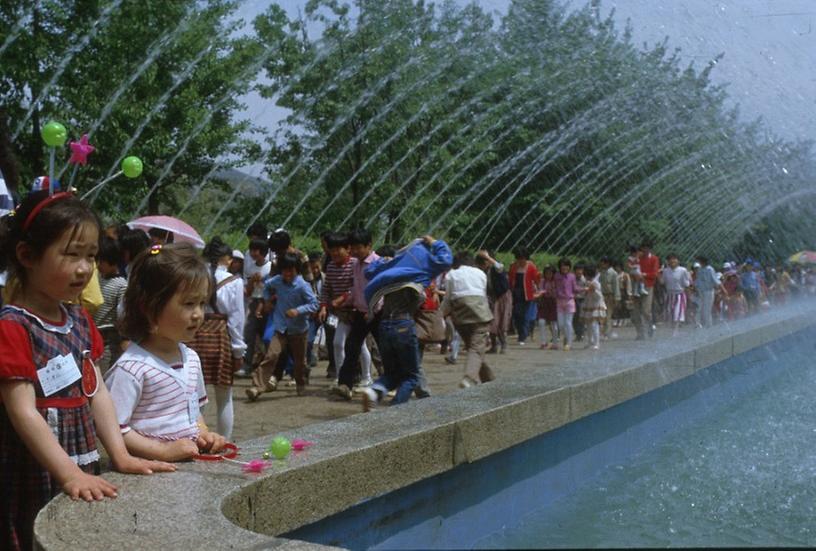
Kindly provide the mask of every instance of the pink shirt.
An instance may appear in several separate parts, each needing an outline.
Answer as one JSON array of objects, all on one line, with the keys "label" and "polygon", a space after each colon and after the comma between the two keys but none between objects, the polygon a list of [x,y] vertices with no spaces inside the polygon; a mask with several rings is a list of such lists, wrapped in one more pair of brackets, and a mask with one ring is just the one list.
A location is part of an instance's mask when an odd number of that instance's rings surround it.
[{"label": "pink shirt", "polygon": [[364,270],[374,261],[380,258],[376,253],[372,252],[363,260],[356,263],[353,268],[353,282],[351,292],[351,302],[355,310],[364,313],[368,313],[368,306],[364,292],[368,282],[364,274]]}]

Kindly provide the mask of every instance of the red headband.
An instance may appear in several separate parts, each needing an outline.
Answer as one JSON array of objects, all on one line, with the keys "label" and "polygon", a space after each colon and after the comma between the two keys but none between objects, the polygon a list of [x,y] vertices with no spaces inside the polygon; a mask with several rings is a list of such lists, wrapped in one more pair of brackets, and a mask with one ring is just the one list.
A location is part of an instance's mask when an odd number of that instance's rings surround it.
[{"label": "red headband", "polygon": [[73,194],[69,192],[60,192],[52,195],[37,204],[31,211],[22,225],[22,230],[27,231],[33,221],[43,208],[59,200],[71,197]]}]

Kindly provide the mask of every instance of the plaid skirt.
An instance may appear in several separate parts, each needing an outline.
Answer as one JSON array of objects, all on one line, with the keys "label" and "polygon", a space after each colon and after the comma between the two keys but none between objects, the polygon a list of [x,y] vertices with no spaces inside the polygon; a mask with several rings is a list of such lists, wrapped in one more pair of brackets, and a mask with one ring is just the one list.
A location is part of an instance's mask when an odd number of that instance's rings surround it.
[{"label": "plaid skirt", "polygon": [[[61,492],[61,487],[31,454],[14,429],[4,407],[0,404],[0,549],[29,550],[34,548],[33,524],[37,514],[53,497]],[[80,469],[90,474],[99,474],[98,454],[96,450],[95,435],[88,404],[77,408],[59,409],[37,409],[58,435],[58,441],[63,448],[79,465]]]},{"label": "plaid skirt", "polygon": [[205,383],[222,386],[233,386],[233,371],[234,365],[230,338],[228,333],[226,316],[213,314],[206,314],[205,320],[192,341],[186,344],[196,352],[200,359]]}]

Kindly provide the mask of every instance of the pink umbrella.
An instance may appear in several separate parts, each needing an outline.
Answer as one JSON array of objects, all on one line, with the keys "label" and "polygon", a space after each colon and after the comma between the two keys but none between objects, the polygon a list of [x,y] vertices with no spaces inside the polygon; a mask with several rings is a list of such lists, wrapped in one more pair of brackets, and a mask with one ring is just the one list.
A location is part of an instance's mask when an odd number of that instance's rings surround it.
[{"label": "pink umbrella", "polygon": [[204,248],[205,242],[194,228],[182,221],[173,217],[161,215],[149,216],[139,218],[127,223],[127,226],[133,229],[140,229],[147,232],[152,228],[158,229],[170,232],[174,235],[174,242],[187,242],[200,249]]}]

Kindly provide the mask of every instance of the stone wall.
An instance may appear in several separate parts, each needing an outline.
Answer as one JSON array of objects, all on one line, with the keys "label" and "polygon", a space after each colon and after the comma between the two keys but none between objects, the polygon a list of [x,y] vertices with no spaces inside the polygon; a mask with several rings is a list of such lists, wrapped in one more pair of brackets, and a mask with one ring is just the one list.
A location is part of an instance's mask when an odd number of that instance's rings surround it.
[{"label": "stone wall", "polygon": [[[534,371],[455,393],[298,429],[296,436],[319,443],[309,451],[294,455],[260,475],[244,475],[236,465],[196,463],[181,465],[178,473],[145,477],[109,475],[110,479],[122,487],[118,500],[89,504],[58,497],[40,513],[35,529],[40,546],[47,551],[79,546],[90,550],[115,548],[230,549],[304,548],[316,545],[274,537],[338,512],[371,497],[383,494],[487,456],[690,375],[704,368],[815,324],[815,308],[809,305],[766,314],[706,332],[696,332],[677,340],[628,343],[592,357],[566,356],[557,369]],[[269,438],[240,443],[246,457],[259,457]]]}]

